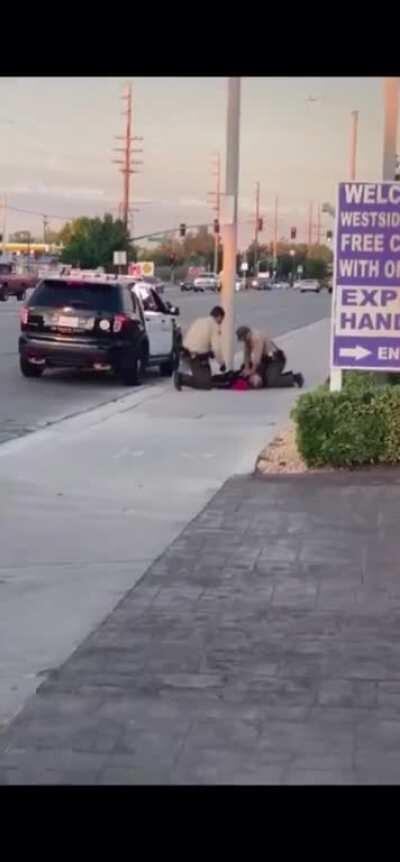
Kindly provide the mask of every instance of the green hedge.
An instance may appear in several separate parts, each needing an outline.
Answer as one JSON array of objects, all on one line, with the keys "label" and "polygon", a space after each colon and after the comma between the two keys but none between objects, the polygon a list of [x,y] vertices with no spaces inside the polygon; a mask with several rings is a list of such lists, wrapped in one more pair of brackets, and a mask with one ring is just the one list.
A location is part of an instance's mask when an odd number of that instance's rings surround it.
[{"label": "green hedge", "polygon": [[342,392],[330,392],[326,385],[301,396],[292,412],[292,417],[296,424],[296,435],[298,450],[309,468],[329,465],[336,467],[384,463],[395,463],[400,461],[400,386],[394,385],[398,380],[385,383],[374,374],[349,372],[345,375]]}]

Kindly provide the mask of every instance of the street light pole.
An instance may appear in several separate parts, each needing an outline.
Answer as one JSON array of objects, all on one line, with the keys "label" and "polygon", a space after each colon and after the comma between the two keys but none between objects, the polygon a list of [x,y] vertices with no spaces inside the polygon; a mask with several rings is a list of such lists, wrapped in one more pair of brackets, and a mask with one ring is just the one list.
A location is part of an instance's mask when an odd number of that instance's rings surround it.
[{"label": "street light pole", "polygon": [[254,252],[254,275],[257,276],[258,274],[258,236],[259,232],[260,212],[260,182],[257,182],[256,187],[256,201],[255,224],[255,229]]},{"label": "street light pole", "polygon": [[237,227],[238,205],[240,121],[240,90],[241,78],[231,76],[228,80],[228,96],[226,138],[226,175],[224,208],[225,210],[222,229],[223,251],[223,269],[221,299],[225,312],[225,317],[223,329],[223,349],[225,361],[228,369],[232,368],[234,355],[235,293],[237,242]]},{"label": "street light pole", "polygon": [[308,227],[308,245],[310,248],[312,244],[313,234],[313,204],[311,201],[309,205]]},{"label": "street light pole", "polygon": [[397,129],[398,113],[399,77],[389,77],[384,79],[384,131],[383,154],[383,181],[393,181],[396,173]]},{"label": "street light pole", "polygon": [[294,268],[295,250],[293,249],[291,249],[289,253],[291,257],[292,261],[291,272],[291,283],[293,287],[294,281]]},{"label": "street light pole", "polygon": [[275,196],[274,209],[274,229],[273,252],[273,272],[275,277],[277,269],[277,254],[278,232],[278,210],[279,200],[278,196]]},{"label": "street light pole", "polygon": [[351,181],[355,181],[356,177],[356,167],[357,145],[358,124],[359,112],[356,110],[351,113],[352,119],[351,129],[350,146],[350,167],[349,172]]},{"label": "street light pole", "polygon": [[6,240],[7,218],[7,197],[4,193],[3,202],[3,214],[2,235],[3,233],[2,240],[2,254],[4,258],[6,251]]}]

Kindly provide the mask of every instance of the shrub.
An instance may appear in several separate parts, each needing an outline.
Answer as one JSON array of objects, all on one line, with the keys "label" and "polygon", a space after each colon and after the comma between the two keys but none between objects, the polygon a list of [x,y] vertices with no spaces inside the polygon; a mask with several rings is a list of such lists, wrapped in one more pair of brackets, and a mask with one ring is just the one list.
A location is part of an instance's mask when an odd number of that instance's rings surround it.
[{"label": "shrub", "polygon": [[301,396],[292,412],[292,416],[296,424],[296,437],[298,450],[308,466],[313,467],[328,465],[336,467],[378,463],[395,463],[400,461],[400,387],[386,384],[378,386],[374,374],[349,373],[346,377],[341,392],[331,392],[324,386]]}]

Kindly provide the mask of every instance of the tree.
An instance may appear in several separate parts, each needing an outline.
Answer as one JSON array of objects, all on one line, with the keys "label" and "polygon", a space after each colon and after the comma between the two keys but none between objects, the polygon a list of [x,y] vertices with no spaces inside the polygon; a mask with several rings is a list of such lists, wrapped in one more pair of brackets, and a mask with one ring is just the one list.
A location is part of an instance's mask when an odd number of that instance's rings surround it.
[{"label": "tree", "polygon": [[60,242],[60,231],[58,231],[47,228],[46,233],[46,243],[49,244],[57,244],[57,246]]},{"label": "tree", "polygon": [[113,252],[118,251],[127,251],[128,262],[136,259],[135,250],[132,246],[128,231],[120,219],[114,220],[112,214],[105,214],[103,219],[99,218],[80,217],[65,225],[59,233],[59,240],[64,246],[61,258],[62,262],[78,265],[84,268],[94,268],[100,266],[106,267],[113,264]]},{"label": "tree", "polygon": [[202,226],[197,231],[197,233],[189,232],[186,236],[183,243],[184,255],[186,261],[193,265],[204,265],[212,267],[214,259],[214,235],[208,231],[208,226]]}]

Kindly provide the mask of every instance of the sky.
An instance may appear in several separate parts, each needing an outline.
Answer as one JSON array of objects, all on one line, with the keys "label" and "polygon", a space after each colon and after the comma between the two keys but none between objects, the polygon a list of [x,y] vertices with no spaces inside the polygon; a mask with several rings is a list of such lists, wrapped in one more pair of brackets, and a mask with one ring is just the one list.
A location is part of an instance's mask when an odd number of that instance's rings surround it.
[{"label": "sky", "polygon": [[[94,78],[86,77],[0,78],[0,195],[7,194],[7,233],[26,229],[41,237],[44,213],[52,230],[61,227],[64,220],[81,215],[103,215],[107,210],[116,215],[122,192],[122,177],[112,159],[119,157],[112,148],[121,144],[113,137],[124,132],[122,93],[127,79],[133,83],[133,134],[142,137],[139,172],[132,177],[132,204],[139,209],[133,215],[133,236],[186,224],[210,223],[215,216],[207,202],[207,193],[213,189],[212,158],[218,151],[222,158],[222,190],[224,185],[227,78],[200,77]],[[261,213],[265,220],[260,242],[272,240],[274,198],[279,197],[279,237],[287,237],[291,226],[297,226],[297,241],[305,241],[309,206],[312,200],[315,214],[319,203],[334,202],[337,182],[348,178],[351,111],[359,110],[357,179],[371,181],[381,178],[383,122],[383,78],[254,77],[242,79],[239,202],[239,246],[246,246],[254,233],[255,191],[257,180],[261,187]],[[322,216],[323,228],[331,227],[329,215]],[[38,216],[17,212],[11,208],[36,211]]]}]

